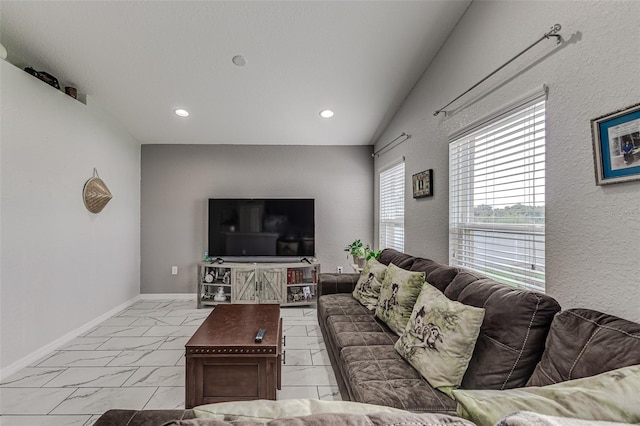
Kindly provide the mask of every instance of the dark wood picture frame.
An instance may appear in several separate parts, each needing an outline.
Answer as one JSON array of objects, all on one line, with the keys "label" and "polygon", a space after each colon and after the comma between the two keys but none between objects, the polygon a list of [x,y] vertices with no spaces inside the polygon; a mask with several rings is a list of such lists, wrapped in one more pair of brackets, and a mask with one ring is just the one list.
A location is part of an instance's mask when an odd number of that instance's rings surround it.
[{"label": "dark wood picture frame", "polygon": [[433,181],[433,169],[429,169],[424,171],[417,173],[412,176],[413,198],[422,198],[426,197],[433,196],[433,189],[432,185]]}]

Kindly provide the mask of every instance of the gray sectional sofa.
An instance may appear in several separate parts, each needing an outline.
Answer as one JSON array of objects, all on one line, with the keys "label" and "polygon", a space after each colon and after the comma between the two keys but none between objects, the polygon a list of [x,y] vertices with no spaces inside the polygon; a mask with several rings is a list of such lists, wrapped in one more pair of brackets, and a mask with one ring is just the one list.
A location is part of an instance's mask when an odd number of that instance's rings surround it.
[{"label": "gray sectional sofa", "polygon": [[[504,389],[524,386],[541,358],[549,328],[555,314],[560,311],[560,305],[552,298],[543,294],[515,289],[468,271],[464,271],[431,260],[418,258],[386,248],[380,255],[379,262],[387,265],[391,263],[406,270],[425,272],[427,282],[439,289],[450,299],[469,305],[485,308],[485,317],[475,351],[463,381],[463,389]],[[318,320],[338,382],[342,399],[390,406],[416,412],[435,412],[456,414],[456,402],[431,386],[393,348],[398,336],[374,316],[374,312],[361,305],[351,294],[359,276],[358,274],[321,274],[319,281]]]},{"label": "gray sectional sofa", "polygon": [[[578,309],[562,312],[559,303],[545,294],[513,288],[472,272],[387,249],[380,254],[379,262],[387,265],[391,263],[407,270],[425,272],[427,282],[436,287],[452,300],[485,309],[485,316],[471,360],[460,389],[480,389],[501,390],[550,384],[593,375],[627,366],[640,364],[640,324],[588,309]],[[319,278],[318,319],[343,400],[390,406],[416,412],[456,414],[456,401],[433,387],[394,350],[394,344],[399,337],[352,296],[359,274],[321,274]],[[615,347],[615,356],[610,355]]]}]

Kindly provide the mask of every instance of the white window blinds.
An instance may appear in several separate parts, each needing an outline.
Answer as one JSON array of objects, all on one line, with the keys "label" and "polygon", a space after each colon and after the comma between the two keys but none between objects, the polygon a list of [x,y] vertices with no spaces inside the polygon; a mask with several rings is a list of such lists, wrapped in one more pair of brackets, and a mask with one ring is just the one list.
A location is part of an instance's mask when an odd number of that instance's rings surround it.
[{"label": "white window blinds", "polygon": [[381,171],[379,177],[380,201],[379,240],[379,249],[392,248],[400,251],[404,251],[404,201],[405,179],[405,168],[404,161]]},{"label": "white window blinds", "polygon": [[450,141],[449,149],[450,167],[450,195],[449,234],[450,264],[475,270],[500,282],[542,291],[545,287],[545,101],[538,98],[504,114],[471,131]]}]

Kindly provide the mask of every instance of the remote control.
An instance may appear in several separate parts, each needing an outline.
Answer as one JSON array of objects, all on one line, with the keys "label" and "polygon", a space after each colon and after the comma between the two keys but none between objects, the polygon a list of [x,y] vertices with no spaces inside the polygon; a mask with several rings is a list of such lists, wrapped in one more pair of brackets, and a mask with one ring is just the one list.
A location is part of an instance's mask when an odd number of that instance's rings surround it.
[{"label": "remote control", "polygon": [[266,329],[262,328],[260,328],[256,335],[255,340],[256,343],[261,343],[266,332]]}]

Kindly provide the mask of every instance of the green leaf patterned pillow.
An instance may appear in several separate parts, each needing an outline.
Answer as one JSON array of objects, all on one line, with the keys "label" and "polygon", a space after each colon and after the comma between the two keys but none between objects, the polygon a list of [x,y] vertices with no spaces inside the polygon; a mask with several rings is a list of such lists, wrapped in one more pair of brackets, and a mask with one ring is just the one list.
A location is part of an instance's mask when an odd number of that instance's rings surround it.
[{"label": "green leaf patterned pillow", "polygon": [[436,288],[426,283],[417,300],[408,323],[402,335],[395,345],[396,351],[412,365],[433,387],[446,390],[459,387],[473,353],[485,313],[484,309],[465,305],[459,302],[452,301]]},{"label": "green leaf patterned pillow", "polygon": [[425,282],[425,276],[424,272],[415,272],[407,271],[398,267],[391,263],[388,267],[382,284],[376,308],[376,316],[385,323],[398,335],[402,334],[411,316],[412,311],[417,298],[420,293]]},{"label": "green leaf patterned pillow", "polygon": [[380,293],[381,286],[384,279],[387,268],[387,266],[379,262],[372,257],[366,264],[363,269],[359,279],[353,292],[353,297],[370,310],[375,309]]},{"label": "green leaf patterned pillow", "polygon": [[546,415],[594,421],[601,421],[637,424],[640,423],[640,406],[638,398],[638,389],[640,389],[640,365],[633,365],[586,378],[576,379],[540,387],[531,386],[518,389],[498,390],[453,390],[453,397],[458,403],[457,413],[479,425],[493,425],[500,419],[510,413],[524,410]]}]

